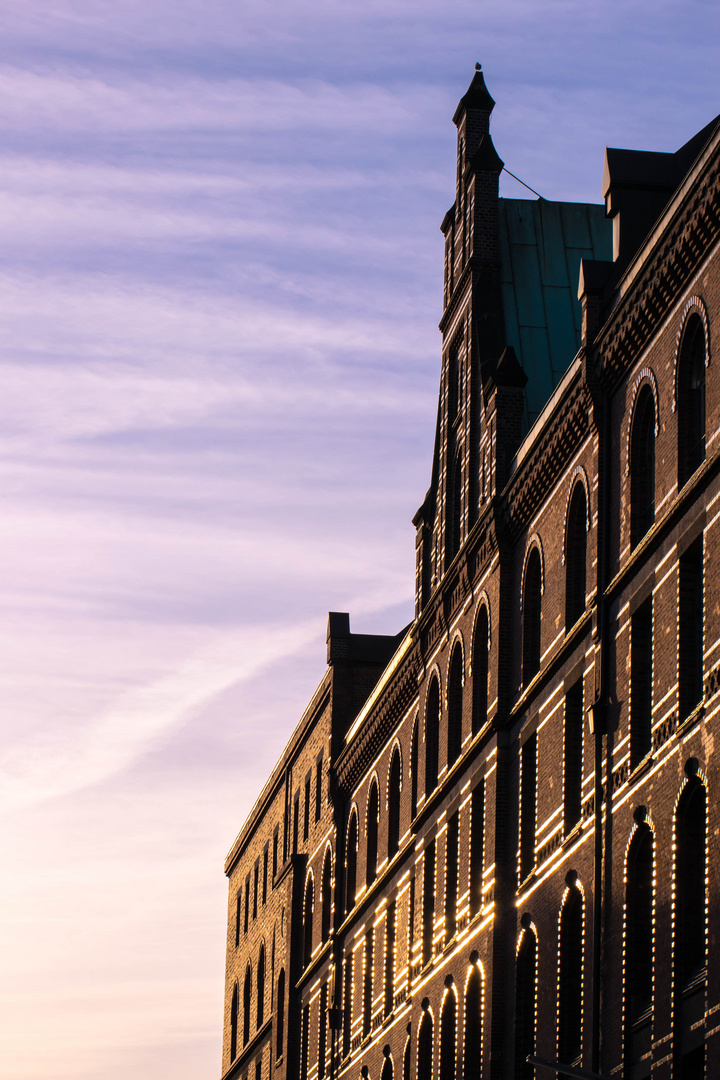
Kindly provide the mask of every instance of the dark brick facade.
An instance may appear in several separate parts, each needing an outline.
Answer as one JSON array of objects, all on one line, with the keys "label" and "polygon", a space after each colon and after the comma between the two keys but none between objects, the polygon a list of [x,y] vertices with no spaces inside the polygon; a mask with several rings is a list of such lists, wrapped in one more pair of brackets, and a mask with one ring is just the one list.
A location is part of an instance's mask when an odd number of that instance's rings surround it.
[{"label": "dark brick facade", "polygon": [[[510,341],[508,307],[534,279],[517,261],[511,280],[498,236],[498,180],[502,165],[488,133],[493,102],[478,71],[456,114],[458,157],[456,201],[442,223],[446,239],[442,370],[438,428],[430,489],[417,516],[416,618],[397,638],[352,635],[346,615],[330,614],[327,672],[230,854],[223,1077],[317,1080],[343,1077],[512,1080],[553,1075],[526,1063],[529,1054],[610,1077],[688,1080],[720,1076],[720,949],[715,914],[720,898],[720,818],[714,745],[720,694],[720,371],[712,350],[720,332],[720,129],[712,124],[674,155],[608,151],[605,201],[615,232],[615,261],[565,239],[563,251],[580,282],[576,355],[553,352],[553,323],[546,319],[553,382],[546,406],[527,432],[526,386],[539,377],[536,327],[520,313],[517,347]],[[547,291],[555,233],[516,239],[543,261]],[[546,221],[556,212],[596,227],[596,209],[547,204]],[[565,291],[545,295],[547,312],[569,305]]]}]

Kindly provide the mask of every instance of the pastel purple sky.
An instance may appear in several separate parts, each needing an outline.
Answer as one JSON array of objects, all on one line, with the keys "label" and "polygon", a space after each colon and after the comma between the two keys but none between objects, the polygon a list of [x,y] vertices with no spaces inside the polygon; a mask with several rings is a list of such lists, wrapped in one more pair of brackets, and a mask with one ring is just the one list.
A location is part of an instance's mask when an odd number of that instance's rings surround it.
[{"label": "pastel purple sky", "polygon": [[[720,111],[717,3],[712,0],[458,0],[364,0],[363,4],[323,0],[0,0],[0,467],[1,471],[0,790],[0,1079],[5,1080],[219,1080],[226,898],[223,858],[323,671],[327,610],[349,610],[354,631],[395,632],[412,617],[413,515],[429,483],[439,365],[442,248],[439,224],[454,195],[454,109],[480,59],[496,104],[492,133],[507,166],[548,198],[599,201],[604,145],[673,150]],[[503,193],[522,198],[524,189],[504,177]]]}]

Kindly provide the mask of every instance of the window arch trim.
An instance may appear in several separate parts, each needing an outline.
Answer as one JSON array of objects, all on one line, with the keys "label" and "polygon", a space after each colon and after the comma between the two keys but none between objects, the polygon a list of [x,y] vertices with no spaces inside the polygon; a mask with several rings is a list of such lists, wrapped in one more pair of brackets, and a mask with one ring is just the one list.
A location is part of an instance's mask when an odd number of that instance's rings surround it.
[{"label": "window arch trim", "polygon": [[631,391],[631,406],[629,412],[629,420],[625,437],[625,476],[629,477],[631,468],[631,456],[632,438],[635,422],[637,406],[640,395],[645,386],[649,386],[654,400],[654,435],[656,439],[659,433],[660,419],[659,394],[657,380],[652,367],[646,366],[637,375]]},{"label": "window arch trim", "polygon": [[678,370],[688,321],[694,315],[698,315],[703,323],[705,346],[705,368],[710,367],[710,334],[708,314],[704,300],[698,295],[692,295],[684,306],[681,314],[680,323],[675,342],[673,370],[673,385],[672,408],[673,413],[677,412],[678,390]]},{"label": "window arch trim", "polygon": [[521,577],[521,605],[524,607],[526,576],[528,563],[533,550],[537,548],[540,564],[540,592],[541,598],[544,594],[545,586],[545,566],[544,551],[541,539],[538,533],[534,532],[529,536],[526,546]]},{"label": "window arch trim", "polygon": [[589,534],[591,526],[590,494],[588,478],[586,471],[582,465],[578,465],[572,472],[567,490],[564,515],[564,524],[563,547],[561,559],[561,565],[565,566],[568,552],[568,530],[570,509],[578,483],[583,486],[585,493],[585,520],[586,534]]}]

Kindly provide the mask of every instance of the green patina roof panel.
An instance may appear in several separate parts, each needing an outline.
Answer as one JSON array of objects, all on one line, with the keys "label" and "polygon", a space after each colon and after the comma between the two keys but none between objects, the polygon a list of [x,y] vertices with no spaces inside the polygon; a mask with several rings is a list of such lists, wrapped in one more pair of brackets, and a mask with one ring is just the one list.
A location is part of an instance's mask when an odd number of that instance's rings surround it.
[{"label": "green patina roof panel", "polygon": [[499,199],[499,229],[501,272],[506,339],[514,348],[528,379],[526,390],[526,424],[530,426],[555,388],[580,347],[581,310],[577,294],[581,258],[607,260],[612,259],[612,224],[605,216],[604,205],[523,200]]}]

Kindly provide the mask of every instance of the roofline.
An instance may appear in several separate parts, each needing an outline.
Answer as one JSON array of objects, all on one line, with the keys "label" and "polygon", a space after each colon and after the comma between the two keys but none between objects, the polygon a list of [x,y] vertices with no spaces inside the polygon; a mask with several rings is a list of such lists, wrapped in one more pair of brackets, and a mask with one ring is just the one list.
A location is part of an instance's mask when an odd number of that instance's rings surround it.
[{"label": "roofline", "polygon": [[531,452],[535,444],[545,428],[550,416],[576,376],[581,366],[580,354],[577,354],[566,370],[556,388],[548,399],[527,433],[516,453],[510,462],[506,487]]},{"label": "roofline", "polygon": [[346,748],[358,733],[363,723],[387,685],[391,677],[397,669],[401,661],[415,641],[413,634],[416,624],[414,620],[408,631],[380,677],[376,685],[348,731],[344,742]]}]

